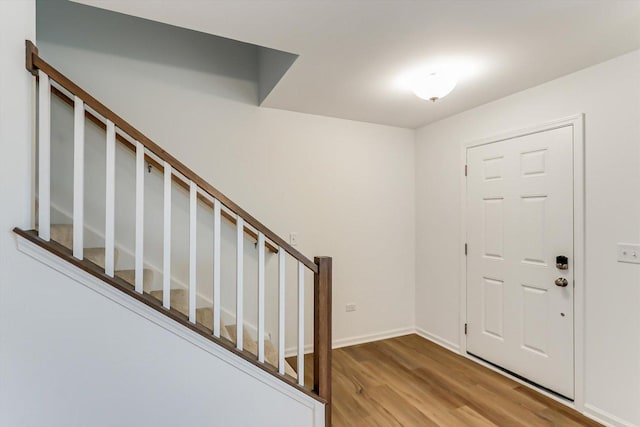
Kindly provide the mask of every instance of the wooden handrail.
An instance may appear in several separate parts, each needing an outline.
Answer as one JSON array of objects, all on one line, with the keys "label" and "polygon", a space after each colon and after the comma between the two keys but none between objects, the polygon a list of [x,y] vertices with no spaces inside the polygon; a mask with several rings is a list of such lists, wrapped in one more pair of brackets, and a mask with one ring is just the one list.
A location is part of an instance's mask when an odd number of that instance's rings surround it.
[{"label": "wooden handrail", "polygon": [[325,408],[325,426],[331,426],[332,372],[332,257],[315,257],[314,261],[318,266],[318,272],[314,276],[314,390],[319,396],[327,401]]},{"label": "wooden handrail", "polygon": [[[73,100],[63,92],[52,85],[50,90],[54,95],[73,108],[74,104]],[[85,109],[85,117],[90,121],[106,132],[106,127],[105,123],[89,111]],[[132,142],[118,133],[116,133],[116,139],[135,154],[136,146]],[[145,154],[145,160],[153,167],[157,169],[160,173],[164,173],[164,166],[151,157]],[[187,192],[189,192],[189,185],[177,176],[172,175],[172,181],[181,187]],[[213,210],[213,202],[198,192],[198,200]],[[234,225],[237,223],[236,217],[221,209],[221,215],[227,220]],[[244,226],[244,232],[257,241],[258,236],[250,227]],[[267,240],[265,244],[269,251],[277,254],[278,248],[273,245]]]},{"label": "wooden handrail", "polygon": [[318,273],[318,266],[312,261],[297,250],[230,199],[153,141],[72,81],[48,63],[38,55],[38,49],[31,41],[26,40],[26,67],[34,76],[39,69],[72,94],[81,98],[83,102],[99,114],[114,123],[115,126],[135,140],[143,144],[145,148],[164,161],[168,163],[178,172],[188,179],[192,181],[201,189],[219,201],[231,211],[243,218],[245,222],[263,234],[276,245],[280,247],[303,264],[314,273]]}]

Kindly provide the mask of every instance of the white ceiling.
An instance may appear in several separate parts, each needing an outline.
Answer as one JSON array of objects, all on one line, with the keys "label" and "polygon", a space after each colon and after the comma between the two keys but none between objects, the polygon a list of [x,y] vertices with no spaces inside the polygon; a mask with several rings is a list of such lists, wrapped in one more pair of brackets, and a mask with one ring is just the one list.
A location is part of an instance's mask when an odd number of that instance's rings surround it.
[{"label": "white ceiling", "polygon": [[[262,104],[263,106],[410,128],[414,128],[640,48],[640,0],[480,0],[472,1],[438,0],[191,0],[75,0],[82,3],[301,55]],[[452,93],[434,104],[419,99],[397,84],[398,77],[417,66],[433,64],[444,60],[469,63],[474,71],[460,81]]]}]

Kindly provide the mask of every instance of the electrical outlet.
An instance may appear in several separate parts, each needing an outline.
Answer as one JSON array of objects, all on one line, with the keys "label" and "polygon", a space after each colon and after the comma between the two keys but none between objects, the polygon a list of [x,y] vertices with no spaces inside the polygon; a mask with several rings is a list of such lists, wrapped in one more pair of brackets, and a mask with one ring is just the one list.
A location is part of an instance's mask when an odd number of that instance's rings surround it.
[{"label": "electrical outlet", "polygon": [[346,312],[352,312],[356,311],[356,304],[352,303],[346,305]]},{"label": "electrical outlet", "polygon": [[640,244],[634,244],[618,243],[618,256],[617,258],[618,262],[631,263],[635,263],[640,264]]},{"label": "electrical outlet", "polygon": [[298,244],[298,233],[296,232],[290,232],[289,238],[291,246],[297,246]]}]

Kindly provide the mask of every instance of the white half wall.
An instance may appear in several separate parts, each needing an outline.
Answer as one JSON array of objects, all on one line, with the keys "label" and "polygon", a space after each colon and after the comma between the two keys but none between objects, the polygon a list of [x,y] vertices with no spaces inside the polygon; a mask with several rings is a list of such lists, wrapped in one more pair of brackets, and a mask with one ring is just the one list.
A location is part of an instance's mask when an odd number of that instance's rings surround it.
[{"label": "white half wall", "polygon": [[615,245],[619,242],[640,242],[640,50],[614,59],[429,125],[418,130],[416,138],[416,320],[417,328],[435,340],[454,348],[460,345],[460,307],[459,303],[461,240],[461,195],[462,175],[461,145],[467,142],[581,113],[585,114],[586,187],[586,275],[585,292],[586,296],[585,343],[585,411],[603,420],[618,425],[640,425],[640,284],[640,265],[617,263]]}]

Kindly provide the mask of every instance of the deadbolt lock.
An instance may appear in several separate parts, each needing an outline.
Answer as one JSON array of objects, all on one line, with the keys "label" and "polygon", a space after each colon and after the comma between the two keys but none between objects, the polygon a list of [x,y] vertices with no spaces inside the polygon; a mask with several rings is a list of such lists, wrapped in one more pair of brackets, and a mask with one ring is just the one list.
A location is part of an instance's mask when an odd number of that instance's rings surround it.
[{"label": "deadbolt lock", "polygon": [[567,270],[569,268],[568,263],[568,257],[564,256],[557,256],[556,259],[556,265],[557,269],[563,270]]},{"label": "deadbolt lock", "polygon": [[555,285],[559,287],[564,287],[568,286],[568,281],[566,278],[560,277],[555,280]]}]

